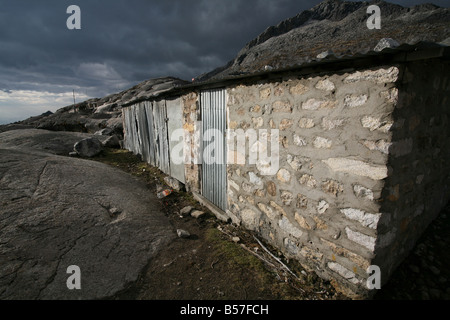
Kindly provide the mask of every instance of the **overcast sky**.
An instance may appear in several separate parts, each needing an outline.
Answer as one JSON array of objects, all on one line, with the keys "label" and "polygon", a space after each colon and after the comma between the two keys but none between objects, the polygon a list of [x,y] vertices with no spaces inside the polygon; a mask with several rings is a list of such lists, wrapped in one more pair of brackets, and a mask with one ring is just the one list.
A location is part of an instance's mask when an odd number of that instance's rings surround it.
[{"label": "overcast sky", "polygon": [[[223,65],[236,56],[239,50],[269,26],[274,25],[318,4],[320,0],[116,0],[109,1],[90,0],[0,0],[0,124],[21,120],[49,110],[53,111],[73,103],[73,89],[78,103],[92,97],[100,97],[126,89],[144,80],[165,76],[173,76],[188,80]],[[78,5],[81,10],[81,30],[69,30],[65,24],[69,16],[66,12],[69,5]],[[391,2],[407,6],[429,2],[448,7],[449,0],[396,0]]]}]

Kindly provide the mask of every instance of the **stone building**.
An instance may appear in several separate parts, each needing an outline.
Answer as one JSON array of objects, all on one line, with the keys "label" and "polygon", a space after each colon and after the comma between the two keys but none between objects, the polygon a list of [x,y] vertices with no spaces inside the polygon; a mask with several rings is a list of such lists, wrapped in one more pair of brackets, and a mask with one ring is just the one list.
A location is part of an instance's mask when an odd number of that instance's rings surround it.
[{"label": "stone building", "polygon": [[[304,267],[331,281],[336,288],[352,298],[370,297],[376,292],[367,285],[369,266],[379,266],[383,286],[398,265],[408,254],[423,231],[450,199],[450,154],[449,105],[450,79],[449,48],[437,44],[421,43],[345,57],[330,56],[280,70],[270,70],[181,86],[160,96],[123,106],[125,123],[125,148],[142,155],[144,149],[155,148],[166,153],[171,162],[176,162],[177,178],[221,219],[230,221],[251,230],[289,257],[297,259]],[[159,111],[163,105],[169,125],[174,112],[184,133],[176,139],[149,120],[149,115]],[[181,174],[179,161],[173,161],[181,151],[183,159]],[[203,153],[211,145],[215,152]],[[149,138],[152,130],[159,138]],[[163,171],[171,175],[170,168]]]}]

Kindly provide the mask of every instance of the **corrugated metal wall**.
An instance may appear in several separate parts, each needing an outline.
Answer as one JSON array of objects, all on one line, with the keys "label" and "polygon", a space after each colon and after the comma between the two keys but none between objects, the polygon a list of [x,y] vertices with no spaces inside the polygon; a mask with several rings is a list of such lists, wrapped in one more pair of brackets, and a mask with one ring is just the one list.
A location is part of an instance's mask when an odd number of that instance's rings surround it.
[{"label": "corrugated metal wall", "polygon": [[134,109],[133,107],[123,109],[123,115],[124,119],[125,129],[124,135],[125,135],[124,143],[125,149],[129,150],[135,154],[139,154],[141,153],[139,148],[140,146],[137,126],[136,123],[136,119]]},{"label": "corrugated metal wall", "polygon": [[[185,171],[184,156],[183,154],[179,155],[175,155],[173,151],[176,145],[180,143],[184,143],[184,134],[182,137],[182,141],[176,139],[178,138],[177,134],[181,134],[183,127],[183,107],[181,98],[169,100],[168,98],[166,101],[166,106],[168,118],[167,126],[169,141],[170,148],[171,152],[170,157],[170,175],[179,181],[185,184]],[[181,159],[174,159],[178,156],[181,156]]]},{"label": "corrugated metal wall", "polygon": [[[123,108],[124,130],[124,148],[134,153],[141,155],[142,160],[159,169],[168,175],[173,177],[183,183],[185,182],[184,171],[184,164],[176,165],[171,166],[170,152],[173,148],[169,139],[170,137],[169,126],[172,131],[182,127],[182,112],[181,99],[170,101],[170,108],[169,113],[173,119],[169,119],[167,106],[165,100],[151,102],[151,101],[141,102],[131,106]],[[180,142],[172,142],[175,145]]]},{"label": "corrugated metal wall", "polygon": [[[165,173],[184,183],[185,177],[184,164],[177,164],[170,158],[171,150],[180,141],[170,141],[170,137],[174,131],[182,127],[183,111],[181,98],[172,100],[150,101],[136,103],[138,104],[123,109],[123,113],[125,129],[124,147],[136,154],[140,154],[143,160],[156,167]],[[202,195],[219,208],[225,211],[227,207],[226,145],[226,90],[222,89],[202,91],[200,97],[202,124]]]},{"label": "corrugated metal wall", "polygon": [[148,141],[149,141],[149,131],[145,109],[143,103],[133,106],[133,112],[136,118],[137,136],[138,136],[139,148],[138,152],[142,157],[145,162],[149,158],[150,148]]},{"label": "corrugated metal wall", "polygon": [[148,156],[144,160],[148,163],[155,167],[157,167],[156,155],[156,145],[155,147],[156,142],[154,126],[153,113],[153,106],[152,102],[148,101],[147,101],[142,103],[144,104],[140,107],[144,109],[144,110],[147,122],[148,134]]},{"label": "corrugated metal wall", "polygon": [[156,139],[155,143],[156,149],[157,167],[166,174],[170,175],[170,158],[169,153],[170,153],[168,136],[167,123],[167,113],[165,100],[153,102],[153,110],[154,130]]},{"label": "corrugated metal wall", "polygon": [[202,126],[203,145],[202,172],[202,195],[219,208],[225,211],[227,207],[227,200],[226,163],[226,146],[225,142],[226,124],[226,90],[220,89],[218,90],[210,90],[201,92],[201,104]]}]

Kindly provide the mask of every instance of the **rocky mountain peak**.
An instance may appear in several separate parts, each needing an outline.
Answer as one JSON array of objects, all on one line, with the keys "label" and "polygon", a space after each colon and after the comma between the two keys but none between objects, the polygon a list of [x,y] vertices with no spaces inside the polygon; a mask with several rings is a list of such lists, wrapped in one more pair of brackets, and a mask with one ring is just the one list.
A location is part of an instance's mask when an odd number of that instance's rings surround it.
[{"label": "rocky mountain peak", "polygon": [[310,10],[309,10],[312,14],[312,18],[316,20],[323,20],[327,19],[333,21],[338,21],[343,19],[351,13],[355,11],[365,5],[361,2],[348,2],[340,0],[327,0],[320,3],[314,7]]},{"label": "rocky mountain peak", "polygon": [[[441,8],[433,4],[423,4],[409,8],[383,1],[357,2],[338,0],[325,0],[315,6],[279,23],[278,25],[269,27],[257,37],[249,42],[228,64],[198,77],[197,81],[202,81],[261,71],[267,66],[274,68],[281,68],[299,64],[326,51],[331,51],[337,54],[352,54],[373,50],[379,41],[384,38],[390,38],[401,44],[414,44],[421,41],[440,42],[450,37],[450,10],[446,8]],[[372,4],[379,5],[382,15],[382,30],[368,30],[366,23],[368,18],[367,9]]]},{"label": "rocky mountain peak", "polygon": [[262,33],[258,37],[251,41],[246,45],[245,49],[251,48],[266,41],[272,37],[284,34],[292,30],[303,26],[312,20],[324,20],[339,21],[343,19],[353,12],[362,7],[365,4],[361,2],[348,2],[340,0],[325,0],[311,9],[302,12],[293,17],[280,22],[277,26],[270,26]]}]

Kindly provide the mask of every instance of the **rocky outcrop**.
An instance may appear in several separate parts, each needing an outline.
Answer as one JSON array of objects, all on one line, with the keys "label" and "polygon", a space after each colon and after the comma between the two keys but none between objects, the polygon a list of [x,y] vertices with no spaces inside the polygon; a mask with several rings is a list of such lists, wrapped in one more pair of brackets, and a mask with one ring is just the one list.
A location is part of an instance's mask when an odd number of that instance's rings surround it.
[{"label": "rocky outcrop", "polygon": [[114,135],[123,136],[122,114],[121,105],[137,100],[157,96],[187,82],[173,77],[167,77],[147,80],[127,90],[98,99],[92,99],[62,108],[54,113],[48,112],[38,116],[29,118],[29,119],[5,126],[0,126],[0,132],[18,129],[31,128],[43,129],[53,131],[68,131],[90,133],[95,133],[107,128],[108,135]]},{"label": "rocky outcrop", "polygon": [[[14,140],[11,132],[0,133],[0,188],[1,192],[0,207],[0,299],[47,299],[51,300],[68,299],[102,299],[111,297],[125,289],[137,280],[142,271],[157,252],[175,238],[176,234],[168,220],[158,208],[156,196],[148,191],[146,185],[117,169],[92,161],[55,155],[61,148],[52,149],[52,144],[36,144],[32,137],[36,130],[22,131],[18,130]],[[67,282],[70,276],[70,266],[79,266],[81,289],[69,289]],[[61,133],[61,141],[66,140],[69,133]],[[65,145],[73,147],[73,141]]]},{"label": "rocky outcrop", "polygon": [[75,143],[74,148],[74,150],[79,156],[84,157],[93,157],[99,154],[103,151],[103,148],[102,144],[98,139],[91,137],[92,138],[87,138]]},{"label": "rocky outcrop", "polygon": [[[92,138],[93,134],[73,132],[59,132],[36,129],[25,129],[21,130],[13,130],[2,133],[0,133],[0,147],[11,149],[23,149],[32,151],[49,153],[57,155],[63,155],[67,156],[70,152],[74,151],[74,145],[80,141],[85,139]],[[107,136],[95,136],[102,144],[110,138]]]},{"label": "rocky outcrop", "polygon": [[[229,76],[256,72],[276,68],[283,68],[300,64],[324,52],[329,51],[337,55],[353,54],[373,50],[381,39],[390,37],[401,44],[405,43],[414,44],[421,41],[441,42],[450,36],[450,9],[440,7],[430,4],[419,5],[408,8],[382,1],[370,2],[353,2],[337,0],[326,0],[309,10],[304,11],[295,16],[267,29],[257,37],[251,41],[238,53],[236,57],[226,65],[196,78],[197,81],[223,78]],[[369,16],[366,9],[373,4],[380,6],[382,17],[382,30],[368,30],[366,23]]]}]

